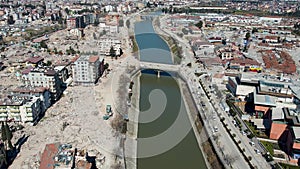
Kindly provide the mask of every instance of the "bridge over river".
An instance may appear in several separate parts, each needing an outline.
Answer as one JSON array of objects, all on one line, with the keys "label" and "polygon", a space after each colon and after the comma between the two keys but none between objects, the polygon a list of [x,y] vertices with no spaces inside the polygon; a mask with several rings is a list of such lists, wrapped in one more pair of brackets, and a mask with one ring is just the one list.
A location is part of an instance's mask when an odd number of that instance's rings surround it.
[{"label": "bridge over river", "polygon": [[168,64],[162,63],[146,62],[140,61],[140,68],[143,69],[151,69],[165,71],[170,71],[175,72],[179,70],[180,66],[181,65]]},{"label": "bridge over river", "polygon": [[166,64],[162,63],[146,62],[140,61],[140,69],[152,69],[157,71],[157,76],[160,77],[160,73],[161,71],[172,72],[178,72],[180,67],[180,65]]}]

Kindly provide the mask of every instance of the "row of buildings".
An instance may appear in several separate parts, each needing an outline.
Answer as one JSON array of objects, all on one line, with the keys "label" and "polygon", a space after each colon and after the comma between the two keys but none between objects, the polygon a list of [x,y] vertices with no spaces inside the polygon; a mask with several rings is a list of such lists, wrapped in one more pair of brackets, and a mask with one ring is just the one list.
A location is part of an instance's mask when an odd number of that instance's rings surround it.
[{"label": "row of buildings", "polygon": [[228,79],[227,88],[232,94],[239,99],[238,105],[243,111],[242,119],[250,122],[254,125],[256,129],[265,133],[269,139],[276,141],[281,148],[290,158],[290,162],[297,164],[300,156],[300,144],[299,140],[300,122],[300,89],[299,82],[283,76],[283,73],[282,76],[244,72],[232,77],[232,73]]},{"label": "row of buildings", "polygon": [[[300,96],[299,69],[292,51],[299,47],[299,41],[293,33],[293,24],[299,21],[297,18],[267,17],[215,14],[199,14],[193,15],[183,14],[171,15],[166,21],[167,28],[178,35],[183,34],[183,37],[187,39],[191,45],[198,63],[202,65],[212,77],[212,84],[217,84],[219,88],[226,89],[234,96],[234,104],[242,110],[241,119],[249,122],[260,133],[264,133],[259,136],[278,147],[274,154],[274,158],[278,161],[292,163],[298,165],[300,154],[300,124]],[[202,20],[202,27],[198,30],[192,26]],[[184,33],[183,29],[190,30]]]},{"label": "row of buildings", "polygon": [[6,97],[1,98],[0,103],[0,121],[28,122],[35,124],[44,114],[49,107],[54,103],[59,100],[65,88],[72,82],[76,85],[82,84],[83,85],[90,85],[95,84],[104,71],[104,57],[84,55],[77,57],[65,65],[62,65],[51,67],[43,65],[43,58],[39,57],[35,57],[27,59],[27,63],[29,66],[24,69],[19,77],[23,84],[23,86],[19,86],[12,90],[7,92]]}]

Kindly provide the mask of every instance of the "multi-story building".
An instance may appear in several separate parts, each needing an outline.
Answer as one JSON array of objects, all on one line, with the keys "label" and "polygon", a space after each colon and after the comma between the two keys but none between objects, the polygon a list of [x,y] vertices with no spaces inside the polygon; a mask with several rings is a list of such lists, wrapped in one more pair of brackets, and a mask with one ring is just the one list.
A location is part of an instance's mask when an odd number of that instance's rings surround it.
[{"label": "multi-story building", "polygon": [[22,99],[12,98],[14,99],[7,98],[0,101],[0,121],[6,121],[23,122],[21,123],[29,122],[36,123],[40,117],[42,112],[41,101],[39,97],[32,97],[28,99],[20,98]]},{"label": "multi-story building", "polygon": [[86,24],[84,22],[84,16],[82,15],[76,15],[72,17],[71,17],[66,20],[67,26],[67,28],[71,29],[76,28],[85,28]]},{"label": "multi-story building", "polygon": [[29,87],[21,86],[12,90],[10,96],[15,99],[19,99],[23,98],[25,99],[29,99],[32,97],[39,97],[41,101],[41,111],[44,112],[51,106],[51,94],[49,90],[45,87]]},{"label": "multi-story building", "polygon": [[24,122],[29,122],[36,123],[41,116],[42,112],[41,101],[39,97],[33,97],[33,98],[27,101],[21,106],[20,107],[20,111],[21,121]]},{"label": "multi-story building", "polygon": [[104,68],[104,60],[103,56],[101,59],[99,56],[96,56],[82,55],[74,62],[72,71],[73,76],[73,80],[75,84],[84,84],[88,85],[91,84],[95,84],[100,76],[102,75]]},{"label": "multi-story building", "polygon": [[54,102],[58,100],[62,93],[62,83],[56,71],[50,68],[46,67],[36,68],[32,68],[32,67],[27,69],[22,72],[22,79],[23,83],[27,86],[41,87],[45,87],[48,88],[51,93],[51,98],[52,102]]},{"label": "multi-story building", "polygon": [[21,101],[14,101],[6,99],[4,99],[0,101],[0,121],[6,121],[10,120],[15,121],[21,121],[20,111],[19,107],[23,104],[22,103]]},{"label": "multi-story building", "polygon": [[114,35],[118,33],[119,33],[119,26],[116,24],[109,24],[102,22],[100,23],[99,24],[100,30],[107,32],[105,33],[111,33],[109,34]]},{"label": "multi-story building", "polygon": [[121,54],[119,52],[120,47],[121,49],[121,41],[119,39],[110,37],[101,37],[99,43],[97,44],[99,47],[101,55],[102,54],[109,55],[110,49],[112,46],[116,51],[116,55],[117,55]]},{"label": "multi-story building", "polygon": [[71,29],[76,28],[76,18],[74,17],[70,17],[72,18],[68,18],[66,21],[67,25],[67,28]]}]

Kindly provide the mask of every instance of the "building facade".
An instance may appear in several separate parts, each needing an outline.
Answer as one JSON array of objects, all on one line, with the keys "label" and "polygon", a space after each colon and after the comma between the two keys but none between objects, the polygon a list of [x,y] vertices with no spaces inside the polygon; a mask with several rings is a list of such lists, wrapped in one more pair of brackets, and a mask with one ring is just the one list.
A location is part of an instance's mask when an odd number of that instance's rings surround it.
[{"label": "building facade", "polygon": [[62,93],[62,82],[59,77],[57,72],[55,70],[48,68],[42,67],[44,68],[38,68],[26,69],[26,70],[22,72],[22,80],[26,87],[27,86],[40,87],[44,87],[48,88],[51,93],[51,98],[52,102],[54,102],[58,100]]},{"label": "building facade", "polygon": [[80,57],[74,62],[72,71],[73,76],[73,80],[76,85],[83,84],[88,85],[95,84],[98,80],[101,75],[102,75],[104,68],[104,60],[103,58],[99,58],[99,56],[95,56],[83,55]]},{"label": "building facade", "polygon": [[37,97],[40,98],[41,102],[41,111],[44,112],[51,106],[51,94],[49,90],[45,87],[29,87],[21,86],[12,90],[11,93],[12,98],[17,99],[29,99],[33,97]]},{"label": "building facade", "polygon": [[10,121],[26,123],[27,122],[36,123],[41,116],[43,112],[41,101],[39,97],[32,97],[29,99],[10,99],[8,98],[4,100],[0,101],[0,121]]}]

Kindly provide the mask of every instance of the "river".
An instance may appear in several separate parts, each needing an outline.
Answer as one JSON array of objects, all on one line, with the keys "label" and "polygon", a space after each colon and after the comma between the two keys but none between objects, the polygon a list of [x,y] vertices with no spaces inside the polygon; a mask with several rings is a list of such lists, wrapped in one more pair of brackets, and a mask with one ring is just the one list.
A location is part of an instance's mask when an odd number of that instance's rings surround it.
[{"label": "river", "polygon": [[[149,70],[143,70],[140,79],[140,101],[139,105],[140,109],[138,132],[137,153],[138,157],[137,162],[137,169],[205,169],[207,168],[189,119],[177,81],[171,74],[165,73],[159,78],[156,76],[155,71]],[[135,28],[136,40],[140,51],[140,60],[149,62],[172,63],[172,59],[168,45],[155,33],[150,20],[135,23]]]}]

